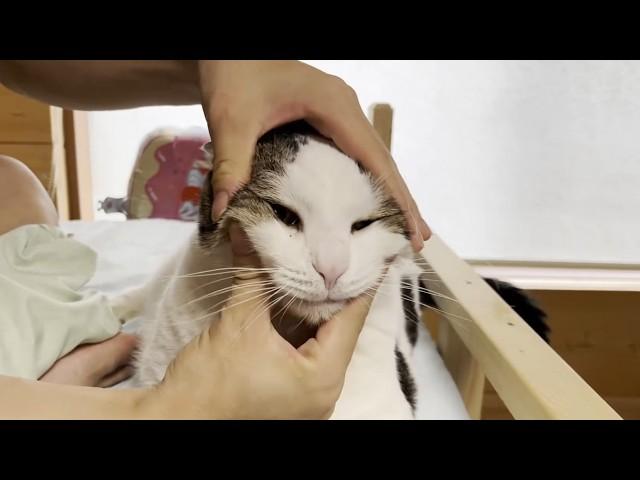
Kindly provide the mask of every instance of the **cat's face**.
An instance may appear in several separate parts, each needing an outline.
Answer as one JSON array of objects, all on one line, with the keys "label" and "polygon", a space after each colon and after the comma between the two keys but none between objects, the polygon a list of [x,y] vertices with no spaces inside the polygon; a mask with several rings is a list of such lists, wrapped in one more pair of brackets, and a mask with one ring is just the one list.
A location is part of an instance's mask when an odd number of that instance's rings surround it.
[{"label": "cat's face", "polygon": [[344,306],[345,302],[370,289],[380,277],[386,265],[399,254],[410,255],[411,249],[407,238],[405,220],[398,207],[380,188],[376,188],[369,174],[361,171],[356,163],[325,142],[305,137],[292,136],[284,138],[276,137],[274,142],[258,146],[252,180],[234,199],[221,221],[219,235],[232,220],[237,220],[246,232],[265,267],[272,269],[269,274],[274,286],[280,289],[271,296],[294,313],[312,324],[326,319]]}]

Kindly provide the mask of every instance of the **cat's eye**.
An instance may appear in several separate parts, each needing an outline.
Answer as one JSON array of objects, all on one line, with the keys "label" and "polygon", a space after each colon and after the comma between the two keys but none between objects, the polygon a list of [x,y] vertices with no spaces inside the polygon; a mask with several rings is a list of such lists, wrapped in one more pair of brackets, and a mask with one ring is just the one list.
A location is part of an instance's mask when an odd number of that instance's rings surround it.
[{"label": "cat's eye", "polygon": [[281,205],[277,204],[271,203],[271,207],[274,213],[279,220],[286,225],[291,227],[298,228],[301,222],[299,217],[296,213],[289,209]]},{"label": "cat's eye", "polygon": [[368,220],[363,220],[353,223],[351,229],[352,232],[359,231],[367,227],[376,221],[374,220],[376,219],[366,219]]}]

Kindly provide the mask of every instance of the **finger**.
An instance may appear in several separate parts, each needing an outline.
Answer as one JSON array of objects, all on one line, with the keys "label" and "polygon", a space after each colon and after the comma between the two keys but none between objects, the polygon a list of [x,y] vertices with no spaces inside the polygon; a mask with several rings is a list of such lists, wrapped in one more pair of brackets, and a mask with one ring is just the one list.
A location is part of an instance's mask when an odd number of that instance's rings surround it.
[{"label": "finger", "polygon": [[429,239],[431,235],[431,230],[421,214],[417,205],[408,192],[408,188],[403,180],[403,188],[407,189],[406,193],[409,203],[409,210],[415,221],[415,228],[413,232],[414,235],[420,243],[414,246],[416,252],[421,251],[423,244],[423,242]]},{"label": "finger", "polygon": [[108,388],[117,384],[129,378],[134,374],[135,370],[133,366],[129,365],[126,365],[106,376],[98,382],[97,386],[103,388]]},{"label": "finger", "polygon": [[354,351],[372,302],[372,296],[362,295],[350,303],[342,310],[319,328],[315,338],[307,344],[303,345],[299,351],[304,354],[309,353],[320,356],[322,361],[334,362],[344,369],[348,366]]},{"label": "finger", "polygon": [[257,137],[258,129],[253,127],[249,124],[241,126],[238,121],[228,122],[212,126],[215,133],[213,140],[213,161],[212,184],[214,195],[214,200],[212,206],[212,215],[214,220],[218,220],[228,205],[229,201],[241,186],[249,181]]},{"label": "finger", "polygon": [[120,333],[110,339],[99,344],[87,345],[81,348],[91,349],[98,366],[98,378],[102,377],[128,364],[137,345],[138,339],[136,335]]},{"label": "finger", "polygon": [[261,265],[260,261],[254,249],[252,244],[245,231],[234,221],[229,228],[229,235],[233,258],[234,266],[241,267],[260,267]]},{"label": "finger", "polygon": [[229,228],[229,235],[232,252],[232,266],[238,269],[234,277],[234,282],[238,285],[246,283],[254,282],[258,276],[261,276],[263,271],[261,261],[253,247],[245,231],[234,221]]},{"label": "finger", "polygon": [[271,303],[275,301],[278,294],[275,288],[264,284],[257,285],[242,279],[233,288],[231,294],[223,311],[219,324],[226,334],[236,338],[242,335],[252,336],[258,341],[264,341],[266,332],[271,333],[273,328],[271,322]]},{"label": "finger", "polygon": [[410,210],[405,214],[407,218],[409,234],[409,239],[411,243],[413,249],[416,253],[421,251],[424,244],[424,240],[421,233],[419,226],[420,224],[414,212]]},{"label": "finger", "polygon": [[233,266],[238,269],[234,274],[234,285],[222,315],[221,322],[230,328],[234,332],[244,331],[250,328],[259,329],[270,328],[270,313],[267,306],[276,290],[268,281],[268,277],[262,269],[261,262],[245,233],[237,223],[232,223],[229,228],[229,234],[232,245],[233,261]]},{"label": "finger", "polygon": [[431,229],[430,228],[426,222],[421,217],[420,222],[420,232],[424,240],[425,241],[426,241],[431,237],[432,233]]}]

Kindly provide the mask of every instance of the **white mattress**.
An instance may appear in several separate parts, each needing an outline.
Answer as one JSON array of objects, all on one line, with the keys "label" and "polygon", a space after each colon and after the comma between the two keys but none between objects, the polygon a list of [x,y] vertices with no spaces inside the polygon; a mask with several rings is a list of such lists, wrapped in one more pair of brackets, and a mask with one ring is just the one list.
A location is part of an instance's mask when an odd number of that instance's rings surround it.
[{"label": "white mattress", "polygon": [[[101,291],[110,296],[120,293],[132,287],[139,285],[158,268],[162,261],[182,246],[196,224],[170,220],[149,219],[129,221],[66,222],[61,225],[63,230],[74,235],[76,239],[94,248],[98,254],[98,265],[96,274],[87,287]],[[434,344],[426,329],[420,327],[417,347],[415,352],[416,380],[419,400],[416,413],[418,419],[469,419],[457,389],[437,352]],[[128,329],[135,329],[135,324]]]}]

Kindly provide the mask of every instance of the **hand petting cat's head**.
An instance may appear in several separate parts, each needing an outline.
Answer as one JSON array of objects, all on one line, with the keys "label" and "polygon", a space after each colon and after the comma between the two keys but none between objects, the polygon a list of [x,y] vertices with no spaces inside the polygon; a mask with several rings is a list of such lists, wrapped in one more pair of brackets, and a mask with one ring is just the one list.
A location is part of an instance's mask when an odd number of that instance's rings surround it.
[{"label": "hand petting cat's head", "polygon": [[211,220],[212,191],[209,178],[206,182],[201,203],[199,239],[203,249],[227,240],[230,222],[237,221],[247,234],[265,267],[270,268],[269,275],[275,287],[279,288],[273,298],[288,304],[289,310],[312,324],[324,320],[343,307],[346,302],[373,287],[387,265],[398,255],[412,256],[405,217],[398,206],[369,173],[327,141],[313,132],[302,122],[274,130],[260,139],[257,146],[251,179],[234,197],[217,224]]}]

